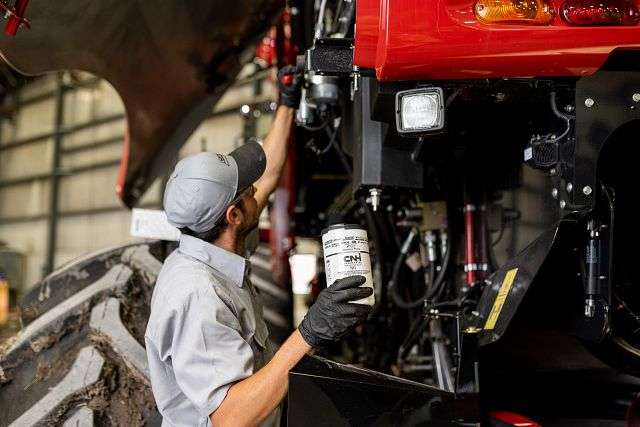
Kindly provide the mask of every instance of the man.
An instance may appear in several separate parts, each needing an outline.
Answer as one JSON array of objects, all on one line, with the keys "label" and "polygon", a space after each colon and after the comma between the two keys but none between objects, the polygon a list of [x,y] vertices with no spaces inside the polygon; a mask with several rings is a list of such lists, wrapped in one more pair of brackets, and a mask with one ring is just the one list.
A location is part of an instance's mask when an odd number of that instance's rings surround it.
[{"label": "man", "polygon": [[165,261],[154,290],[145,339],[153,392],[165,426],[238,426],[271,425],[277,416],[276,410],[287,391],[289,370],[309,351],[323,342],[336,340],[367,316],[370,307],[349,302],[369,296],[373,290],[361,287],[364,277],[356,276],[337,281],[321,293],[299,327],[274,354],[269,344],[268,333],[254,287],[247,277],[246,242],[251,232],[257,228],[259,213],[266,206],[269,195],[275,190],[284,166],[294,111],[300,100],[300,77],[291,66],[278,72],[281,103],[262,148],[257,144],[246,144],[228,155],[204,153],[182,159],[171,175],[165,191],[164,205],[168,220],[182,231],[179,247]]}]

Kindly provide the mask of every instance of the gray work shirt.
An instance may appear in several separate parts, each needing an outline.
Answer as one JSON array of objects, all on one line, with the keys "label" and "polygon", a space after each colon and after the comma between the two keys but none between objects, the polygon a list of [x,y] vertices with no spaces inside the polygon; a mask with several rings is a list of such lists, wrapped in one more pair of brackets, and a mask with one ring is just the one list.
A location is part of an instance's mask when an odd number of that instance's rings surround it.
[{"label": "gray work shirt", "polygon": [[[274,350],[268,339],[268,332],[256,291],[248,278],[249,262],[245,258],[190,236],[182,235],[179,246],[166,260],[161,270],[152,296],[151,311],[145,335],[146,347],[153,393],[159,410],[163,417],[163,426],[210,426],[209,415],[219,407],[232,384],[249,376],[264,366],[273,355]],[[273,425],[275,413],[261,425]]]}]

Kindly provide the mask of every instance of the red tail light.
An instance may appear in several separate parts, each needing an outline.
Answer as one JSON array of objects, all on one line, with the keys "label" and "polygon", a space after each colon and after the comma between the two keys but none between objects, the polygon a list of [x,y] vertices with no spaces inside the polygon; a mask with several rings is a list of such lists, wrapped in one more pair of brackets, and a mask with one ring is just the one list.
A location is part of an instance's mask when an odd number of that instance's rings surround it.
[{"label": "red tail light", "polygon": [[630,26],[637,25],[640,21],[640,13],[636,5],[627,0],[568,0],[561,6],[561,15],[566,22],[572,25],[583,26]]}]

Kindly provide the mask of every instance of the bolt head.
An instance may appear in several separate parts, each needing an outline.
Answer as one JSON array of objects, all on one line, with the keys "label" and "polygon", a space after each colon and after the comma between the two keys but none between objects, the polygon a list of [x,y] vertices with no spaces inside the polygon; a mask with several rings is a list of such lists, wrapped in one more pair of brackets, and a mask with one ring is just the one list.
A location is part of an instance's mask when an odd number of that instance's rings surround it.
[{"label": "bolt head", "polygon": [[573,189],[573,185],[570,181],[569,183],[567,183],[566,187],[566,191],[569,193],[571,193]]},{"label": "bolt head", "polygon": [[593,107],[595,103],[594,99],[590,98],[587,98],[585,101],[585,105],[588,109],[589,108]]},{"label": "bolt head", "polygon": [[563,209],[566,207],[566,201],[562,200],[560,202],[560,208]]},{"label": "bolt head", "polygon": [[593,190],[592,189],[590,186],[587,186],[583,187],[583,193],[588,196],[592,193]]},{"label": "bolt head", "polygon": [[633,101],[637,103],[640,102],[640,93],[634,93],[632,97]]},{"label": "bolt head", "polygon": [[554,168],[553,167],[550,171],[550,173],[552,176],[557,174],[557,170]]},{"label": "bolt head", "polygon": [[556,199],[557,199],[558,195],[558,190],[557,188],[553,188],[551,193],[553,198]]}]

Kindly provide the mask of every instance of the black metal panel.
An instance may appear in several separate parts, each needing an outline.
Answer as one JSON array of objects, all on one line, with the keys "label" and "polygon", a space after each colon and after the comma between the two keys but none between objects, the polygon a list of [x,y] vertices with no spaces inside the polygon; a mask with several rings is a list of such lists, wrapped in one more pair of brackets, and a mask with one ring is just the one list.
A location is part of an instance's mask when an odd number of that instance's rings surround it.
[{"label": "black metal panel", "polygon": [[306,357],[290,372],[289,379],[288,410],[287,421],[289,426],[329,426],[333,427],[346,426],[406,426],[423,425],[436,426],[469,425],[479,419],[478,401],[472,396],[457,397],[453,394],[432,387],[369,370],[347,366],[316,357]]},{"label": "black metal panel", "polygon": [[612,71],[601,71],[593,75],[580,79],[576,85],[576,139],[575,168],[572,181],[573,191],[565,196],[577,207],[593,208],[599,188],[597,181],[597,173],[598,159],[602,148],[612,134],[623,125],[631,121],[640,119],[640,73],[636,72]]},{"label": "black metal panel", "polygon": [[[466,325],[465,329],[471,328],[478,331],[479,345],[483,346],[499,340],[505,332],[516,313],[528,290],[547,259],[559,235],[576,226],[574,221],[565,220],[544,233],[516,256],[508,261],[488,279],[489,283],[484,290],[476,311],[476,315],[471,318]],[[513,283],[505,288],[503,286],[510,271],[517,269],[515,273]],[[489,327],[487,323],[491,315],[496,316],[494,327]],[[507,292],[501,296],[502,300],[497,301],[502,287]]]},{"label": "black metal panel", "polygon": [[354,133],[353,137],[355,141],[354,164],[354,192],[364,187],[397,187],[415,189],[423,188],[423,164],[411,160],[411,151],[400,150],[385,144],[389,130],[389,124],[371,119],[372,111],[372,98],[375,94],[377,86],[375,79],[366,77],[361,79],[361,86],[354,99]]}]

